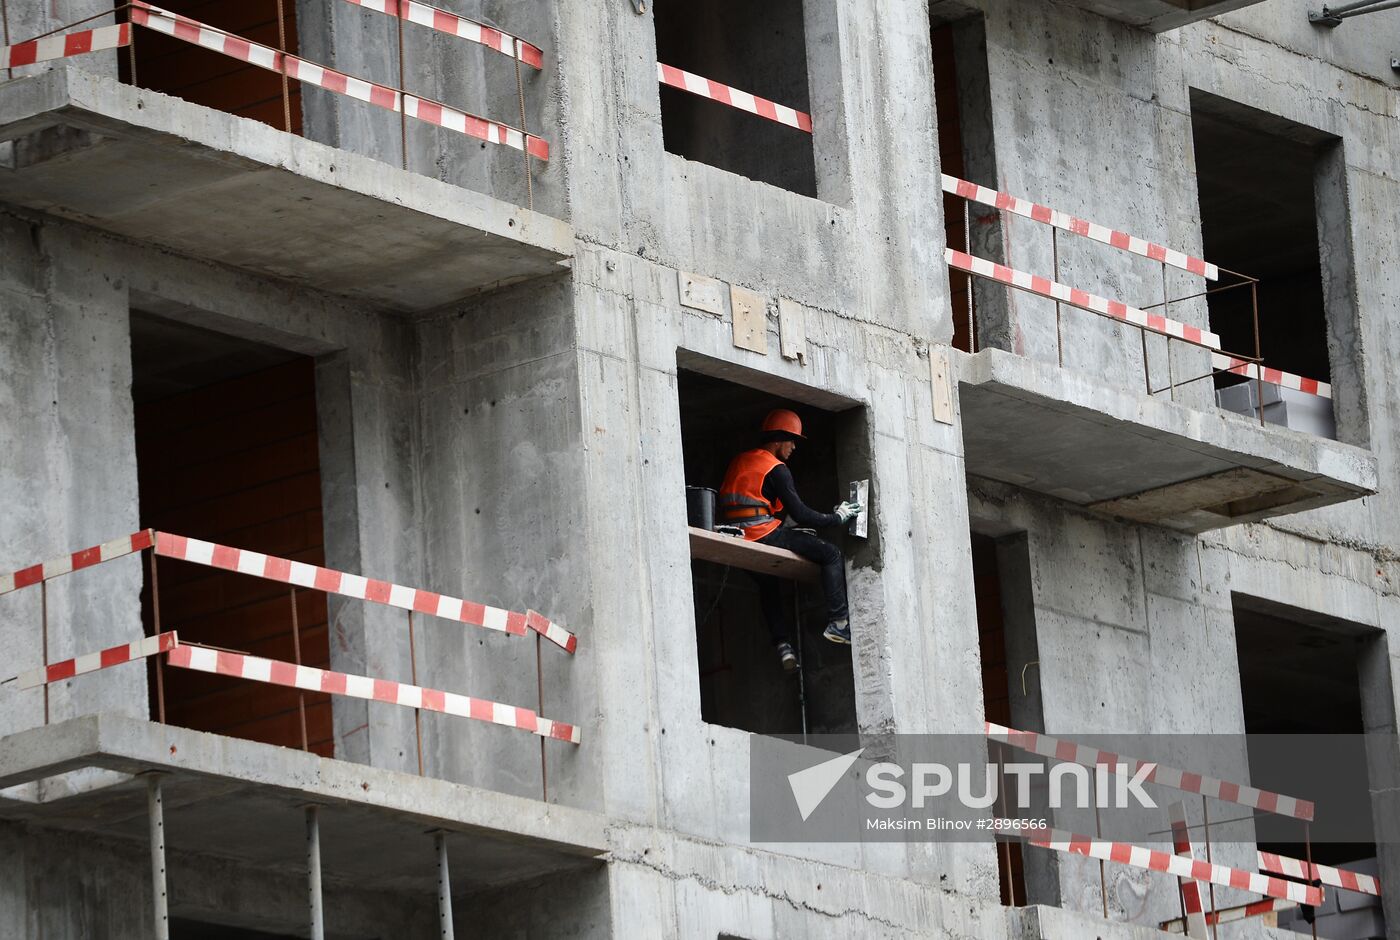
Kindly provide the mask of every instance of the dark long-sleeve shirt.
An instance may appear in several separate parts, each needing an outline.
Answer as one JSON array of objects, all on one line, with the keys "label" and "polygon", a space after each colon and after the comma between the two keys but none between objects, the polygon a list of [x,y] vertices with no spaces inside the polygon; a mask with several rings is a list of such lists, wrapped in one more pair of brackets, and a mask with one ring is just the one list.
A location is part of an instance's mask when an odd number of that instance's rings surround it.
[{"label": "dark long-sleeve shirt", "polygon": [[762,489],[763,496],[769,501],[780,500],[788,517],[800,526],[810,528],[834,527],[840,524],[840,518],[833,513],[822,513],[808,507],[797,494],[793,478],[789,468],[784,464],[779,463],[765,477]]}]

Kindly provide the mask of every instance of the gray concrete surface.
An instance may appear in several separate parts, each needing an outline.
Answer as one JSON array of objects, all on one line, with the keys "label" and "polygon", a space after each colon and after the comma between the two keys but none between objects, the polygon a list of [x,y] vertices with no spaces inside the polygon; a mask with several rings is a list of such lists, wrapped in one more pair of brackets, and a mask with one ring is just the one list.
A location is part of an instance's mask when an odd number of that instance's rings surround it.
[{"label": "gray concrete surface", "polygon": [[[238,233],[81,210],[114,195],[63,176],[107,148],[43,138],[49,162],[0,174],[0,488],[0,568],[16,568],[138,527],[128,319],[133,308],[315,357],[327,564],[556,618],[581,638],[576,656],[525,640],[420,617],[416,665],[423,683],[531,707],[583,727],[578,748],[442,715],[423,717],[426,780],[416,779],[412,712],[388,704],[335,703],[335,761],[147,724],[145,672],[118,668],[54,685],[46,730],[41,693],[0,688],[0,765],[51,776],[0,803],[0,838],[17,864],[0,867],[0,936],[144,936],[146,875],[127,778],[105,774],[160,767],[192,788],[171,823],[212,822],[209,840],[175,842],[171,903],[179,916],[298,933],[299,886],[277,838],[297,799],[327,798],[375,831],[338,830],[337,932],[432,937],[437,929],[415,829],[450,821],[481,841],[462,936],[739,936],[1136,937],[1176,911],[1172,879],[1110,866],[1107,922],[1097,864],[1026,850],[1032,907],[1004,910],[991,846],[748,844],[748,735],[702,721],[685,512],[677,369],[691,369],[827,410],[852,409],[837,474],[873,481],[872,542],[849,557],[856,720],[862,733],[979,731],[983,690],[968,530],[999,538],[1010,672],[1014,719],[1050,733],[1240,733],[1246,727],[1233,619],[1237,602],[1278,604],[1369,643],[1359,674],[1367,728],[1394,729],[1399,577],[1394,309],[1400,308],[1400,132],[1393,76],[1376,55],[1400,42],[1399,11],[1317,33],[1300,1],[1270,0],[1157,34],[1121,21],[1166,5],[1116,2],[1108,17],[1069,3],[988,0],[935,6],[940,21],[980,13],[957,28],[959,53],[975,64],[960,93],[978,181],[1195,254],[1202,243],[1190,118],[1194,92],[1229,100],[1340,139],[1318,207],[1328,263],[1326,325],[1344,444],[1256,426],[1215,411],[1207,382],[1181,388],[1175,405],[1143,394],[1144,346],[1135,330],[1067,310],[1058,342],[1053,303],[979,289],[980,356],[955,356],[954,424],[935,421],[929,354],[951,339],[927,8],[905,0],[809,0],[803,7],[818,198],[802,197],[664,151],[652,19],[627,2],[478,3],[453,8],[515,30],[546,49],[545,70],[522,77],[527,123],[551,141],[553,160],[526,169],[518,154],[424,127],[411,129],[404,173],[397,117],[324,92],[305,95],[306,141],[113,83],[115,54],[0,86],[6,125],[73,119],[183,173],[212,161],[225,205],[268,206],[271,187],[328,200],[344,229],[374,230],[424,270],[399,283],[371,264],[333,271]],[[1334,503],[1194,534],[1098,514],[1085,505],[1235,467],[1321,485]],[[54,581],[49,594],[51,655],[80,653],[139,635],[140,565],[132,558]],[[499,119],[519,120],[514,68],[501,56],[406,26],[403,65],[409,87]],[[302,51],[372,80],[398,81],[394,22],[350,4],[300,0]],[[332,668],[402,680],[411,673],[402,611],[332,599]],[[1095,243],[1060,239],[1060,280],[1140,306],[1161,299],[1161,268]],[[735,348],[730,317],[681,306],[677,272],[709,276],[768,298],[768,354]],[[981,216],[974,242],[987,256],[1042,275],[1053,269],[1049,231],[1027,218]],[[0,599],[0,656],[22,669],[38,664],[38,599],[32,589]],[[1205,356],[1153,338],[1145,351],[1153,385],[1206,370]],[[1048,467],[1045,446],[1064,443],[1068,412],[1113,460]],[[804,306],[804,359],[779,355],[778,298]],[[89,10],[11,0],[12,20],[35,30]],[[394,884],[366,890],[367,857],[414,858]],[[1207,327],[1200,299],[1172,304],[1173,318]],[[1200,290],[1198,278],[1169,274],[1172,295]],[[488,266],[474,250],[485,240],[504,249]],[[250,919],[248,897],[267,897],[267,917]],[[1253,923],[1233,937],[1278,936]],[[998,415],[1026,431],[1010,441]]]}]

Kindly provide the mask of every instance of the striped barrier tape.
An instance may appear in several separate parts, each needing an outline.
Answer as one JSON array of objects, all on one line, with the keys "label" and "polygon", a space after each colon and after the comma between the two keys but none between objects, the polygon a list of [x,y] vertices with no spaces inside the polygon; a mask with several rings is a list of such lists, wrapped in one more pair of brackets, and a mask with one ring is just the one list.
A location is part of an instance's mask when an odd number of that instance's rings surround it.
[{"label": "striped barrier tape", "polygon": [[1053,829],[1040,830],[1044,835],[1027,834],[1023,836],[1033,846],[1089,857],[1238,889],[1269,897],[1295,901],[1310,906],[1319,906],[1324,896],[1320,888],[1266,875],[1202,861],[1127,843],[1109,841]]},{"label": "striped barrier tape", "polygon": [[525,614],[467,601],[457,598],[278,557],[157,531],[155,535],[155,550],[158,555],[409,610],[519,636],[533,630],[573,654],[577,647],[577,637],[542,615],[532,611]]},{"label": "striped barrier tape", "polygon": [[811,134],[813,129],[811,115],[672,66],[657,63],[658,79],[663,84],[767,119]]},{"label": "striped barrier tape", "polygon": [[1046,278],[1029,274],[950,248],[945,248],[945,261],[951,267],[979,277],[987,278],[1045,298],[1055,300],[1105,316],[1136,325],[1160,334],[1193,342],[1215,349],[1220,348],[1220,338],[1212,332],[1131,307],[1119,301],[1109,300]]},{"label": "striped barrier tape", "polygon": [[361,79],[236,36],[138,0],[132,0],[131,16],[132,22],[173,37],[309,84],[415,118],[424,122],[489,142],[525,151],[542,160],[549,160],[549,145],[543,139],[498,122],[471,114],[434,101]]},{"label": "striped barrier tape", "polygon": [[142,530],[133,534],[7,574],[0,574],[0,595],[4,594],[75,571],[138,552],[152,546],[154,533],[150,530]]},{"label": "striped barrier tape", "polygon": [[[1200,882],[1183,877],[1180,881],[1180,890],[1185,919],[1185,934],[1195,940],[1208,940],[1207,927]],[[1169,806],[1169,815],[1174,851],[1177,856],[1194,859],[1194,850],[1190,840],[1184,804],[1177,800]]]},{"label": "striped barrier tape", "polygon": [[179,645],[176,631],[170,631],[136,641],[39,667],[16,676],[18,690],[28,689],[59,681],[172,650]]},{"label": "striped barrier tape", "polygon": [[1305,881],[1317,881],[1329,886],[1379,897],[1381,893],[1379,880],[1372,876],[1348,870],[1313,863],[1267,852],[1258,851],[1258,866],[1261,870]]},{"label": "striped barrier tape", "polygon": [[489,722],[576,744],[580,743],[580,729],[576,726],[544,718],[529,709],[398,682],[342,673],[195,645],[182,644],[168,652],[167,663],[176,667],[246,679],[270,684],[415,708]]},{"label": "striped barrier tape", "polygon": [[942,173],[942,191],[1001,210],[1008,211],[1141,256],[1179,268],[1213,281],[1219,278],[1219,266],[1200,259],[1094,223],[1085,221],[1054,209]]},{"label": "striped barrier tape", "polygon": [[1102,764],[1112,768],[1123,764],[1125,773],[1135,776],[1140,768],[1150,768],[1144,778],[1148,782],[1234,804],[1306,821],[1314,820],[1315,807],[1312,802],[1221,780],[1081,745],[1040,734],[1011,729],[986,721],[985,733],[989,738],[1031,753],[1092,768]]},{"label": "striped barrier tape", "polygon": [[[1265,366],[1262,370],[1262,381],[1331,400],[1332,391],[1329,383],[1303,377]],[[1212,368],[1253,379],[1260,377],[1260,368],[1257,364],[1238,359],[1223,353],[1212,352]]]},{"label": "striped barrier tape", "polygon": [[[1297,902],[1275,898],[1269,898],[1264,900],[1244,905],[1208,912],[1205,916],[1206,924],[1213,925],[1234,922],[1257,916],[1297,908]],[[1167,932],[1180,934],[1185,932],[1186,921],[1180,917],[1160,923],[1160,929]]]},{"label": "striped barrier tape", "polygon": [[446,34],[453,35],[488,47],[537,69],[543,67],[543,53],[541,49],[519,38],[494,28],[415,0],[346,0],[346,2],[421,25]]},{"label": "striped barrier tape", "polygon": [[130,25],[125,23],[84,30],[62,35],[51,36],[7,46],[0,46],[0,68],[9,69],[33,64],[38,62],[77,56],[91,52],[125,46],[130,43]]}]

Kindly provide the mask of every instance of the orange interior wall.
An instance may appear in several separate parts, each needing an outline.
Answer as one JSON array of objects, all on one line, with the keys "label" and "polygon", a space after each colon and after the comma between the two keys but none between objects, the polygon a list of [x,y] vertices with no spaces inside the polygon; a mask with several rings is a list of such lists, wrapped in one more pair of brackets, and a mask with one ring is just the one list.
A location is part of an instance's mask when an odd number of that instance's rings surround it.
[{"label": "orange interior wall", "polygon": [[[260,372],[136,406],[136,437],[142,525],[314,564],[324,563],[322,518],[313,362],[301,359]],[[291,589],[288,585],[169,559],[159,560],[159,600],[162,630],[178,630],[181,639],[293,662]],[[165,667],[163,677],[167,721],[175,725],[292,747],[302,747],[298,691],[244,680]],[[329,664],[326,599],[323,593],[300,589],[296,591],[302,663],[323,667]],[[333,752],[330,698],[323,693],[305,693],[306,727],[311,749],[327,757]],[[142,612],[153,628],[149,577]]]},{"label": "orange interior wall", "polygon": [[[299,82],[288,80],[291,127],[284,127],[282,77],[277,74],[148,29],[136,28],[133,45],[136,68],[136,85],[298,133],[302,132]],[[273,48],[278,48],[278,0],[161,0],[160,7]],[[297,51],[295,0],[282,0],[282,19],[288,53]],[[130,57],[125,53],[119,56],[122,81],[132,83]]]}]

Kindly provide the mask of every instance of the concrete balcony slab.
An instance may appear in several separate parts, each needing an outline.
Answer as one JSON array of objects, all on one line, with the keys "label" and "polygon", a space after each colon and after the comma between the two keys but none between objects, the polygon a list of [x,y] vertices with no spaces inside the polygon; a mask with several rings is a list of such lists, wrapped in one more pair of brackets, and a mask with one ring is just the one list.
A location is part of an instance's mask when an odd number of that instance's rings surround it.
[{"label": "concrete balcony slab", "polygon": [[64,218],[174,251],[404,311],[429,310],[487,289],[555,272],[572,256],[572,232],[567,223],[499,200],[286,133],[265,125],[64,66],[36,76],[0,83],[0,202]]},{"label": "concrete balcony slab", "polygon": [[991,348],[971,356],[958,356],[961,415],[967,473],[1023,487],[1117,518],[1193,533],[1267,518],[1357,498],[1377,491],[1377,465],[1374,456],[1363,449],[1273,426],[1263,427],[1246,417],[1222,411],[1199,411],[1157,396],[1104,385],[1092,377]]},{"label": "concrete balcony slab", "polygon": [[323,869],[338,882],[429,894],[436,890],[436,860],[430,830],[447,830],[454,892],[486,889],[601,865],[605,849],[605,818],[590,812],[463,785],[319,757],[310,753],[113,715],[91,715],[6,736],[0,743],[0,788],[0,819],[22,821],[31,825],[142,842],[148,840],[145,774],[161,775],[167,845],[171,852],[212,855],[304,878],[305,806],[319,806]]},{"label": "concrete balcony slab", "polygon": [[1230,12],[1257,3],[1262,0],[1067,0],[1070,4],[1154,33],[1167,31],[1204,19]]}]

